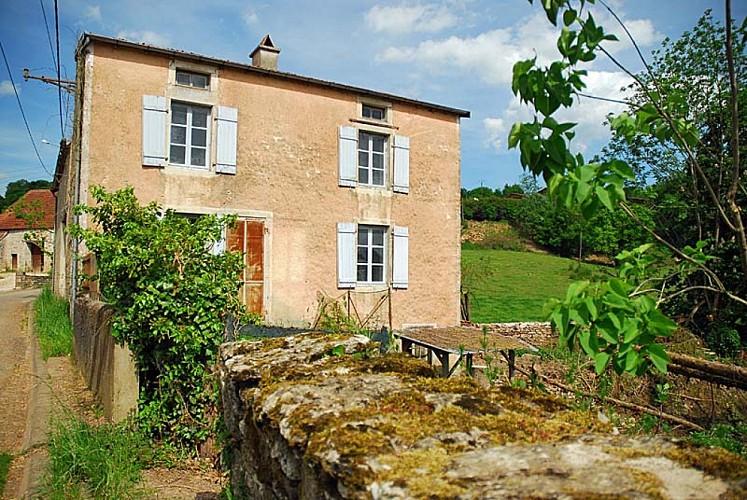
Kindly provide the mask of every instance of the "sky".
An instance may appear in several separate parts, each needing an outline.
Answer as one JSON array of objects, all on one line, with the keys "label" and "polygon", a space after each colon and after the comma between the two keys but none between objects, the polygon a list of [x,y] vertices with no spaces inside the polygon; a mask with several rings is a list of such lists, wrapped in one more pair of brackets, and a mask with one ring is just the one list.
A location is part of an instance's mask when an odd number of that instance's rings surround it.
[{"label": "sky", "polygon": [[[83,32],[97,33],[249,64],[249,54],[268,32],[280,49],[279,70],[352,85],[470,111],[471,118],[462,120],[462,186],[469,189],[480,186],[498,188],[518,182],[522,171],[516,151],[507,149],[507,136],[513,122],[529,119],[530,113],[511,93],[512,66],[516,61],[536,56],[540,64],[559,58],[555,45],[558,31],[548,23],[541,9],[525,0],[442,0],[438,1],[288,0],[58,0],[61,79],[75,79],[74,49]],[[7,183],[20,179],[51,179],[62,136],[70,138],[74,97],[63,90],[61,100],[56,86],[31,79],[24,81],[22,68],[29,68],[31,75],[56,78],[55,0],[0,0],[0,38],[8,66],[0,59],[0,194],[4,194]],[[648,58],[666,36],[675,39],[694,25],[706,9],[713,9],[714,17],[723,22],[724,2],[712,0],[607,0],[608,4],[624,22]],[[573,108],[563,111],[559,118],[579,123],[573,148],[588,157],[600,151],[609,138],[605,116],[622,111],[622,105],[581,98]],[[609,61],[601,58],[587,66],[587,94],[618,100],[630,79]],[[623,41],[606,46],[633,73],[642,70],[642,64],[607,10],[598,4],[591,8],[596,20]],[[733,0],[733,17],[741,22],[747,12],[747,1]],[[31,135],[27,130],[11,80],[15,85]]]}]

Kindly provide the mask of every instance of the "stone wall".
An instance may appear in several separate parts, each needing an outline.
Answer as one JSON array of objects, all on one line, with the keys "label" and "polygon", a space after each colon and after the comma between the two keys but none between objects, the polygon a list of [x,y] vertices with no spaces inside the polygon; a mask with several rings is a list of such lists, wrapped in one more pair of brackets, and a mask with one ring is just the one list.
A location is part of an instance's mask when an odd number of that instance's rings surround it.
[{"label": "stone wall", "polygon": [[118,422],[127,417],[129,413],[137,408],[137,404],[139,387],[136,368],[129,348],[118,346],[111,334],[111,318],[114,313],[113,306],[83,297],[76,300],[74,315],[74,354],[76,362],[85,381],[103,407],[105,416],[112,422]]},{"label": "stone wall", "polygon": [[16,275],[15,289],[30,289],[41,288],[45,286],[51,285],[52,281],[51,275],[44,273],[32,273],[18,272]]},{"label": "stone wall", "polygon": [[618,435],[609,423],[602,423],[596,414],[574,410],[565,401],[542,393],[507,387],[489,390],[468,378],[440,379],[427,364],[400,354],[381,355],[366,337],[309,333],[296,336],[225,344],[218,353],[225,421],[230,433],[231,488],[235,497],[259,499],[458,498],[660,498],[744,498],[747,475],[747,462],[723,450],[691,448],[651,438],[637,439]]}]

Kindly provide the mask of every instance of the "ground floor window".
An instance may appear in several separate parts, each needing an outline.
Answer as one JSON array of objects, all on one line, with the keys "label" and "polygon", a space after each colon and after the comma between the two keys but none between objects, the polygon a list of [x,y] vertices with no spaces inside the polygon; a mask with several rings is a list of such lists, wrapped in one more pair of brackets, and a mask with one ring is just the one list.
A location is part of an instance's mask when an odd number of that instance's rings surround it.
[{"label": "ground floor window", "polygon": [[386,247],[385,243],[387,228],[382,226],[368,226],[363,225],[358,226],[357,247],[357,281],[363,283],[384,283],[385,279],[385,251]]}]

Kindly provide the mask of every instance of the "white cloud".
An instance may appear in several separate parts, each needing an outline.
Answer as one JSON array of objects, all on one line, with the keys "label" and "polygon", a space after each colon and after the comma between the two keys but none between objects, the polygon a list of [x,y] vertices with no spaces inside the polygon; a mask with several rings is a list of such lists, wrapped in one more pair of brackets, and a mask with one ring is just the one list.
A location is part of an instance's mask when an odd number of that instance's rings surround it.
[{"label": "white cloud", "polygon": [[126,39],[137,42],[160,46],[167,47],[171,45],[170,38],[166,36],[148,30],[140,31],[128,31],[122,30],[117,33],[116,37]]},{"label": "white cloud", "polygon": [[[14,93],[14,89],[13,85],[10,81],[6,80],[1,82],[0,83],[0,95],[12,94]],[[17,89],[19,93],[20,93],[20,89]]]},{"label": "white cloud", "polygon": [[485,118],[483,121],[483,126],[485,130],[486,136],[484,143],[484,147],[492,147],[499,151],[503,149],[503,145],[507,130],[504,119],[500,118]]},{"label": "white cloud", "polygon": [[375,5],[365,15],[365,19],[368,25],[377,32],[387,32],[393,34],[402,34],[412,32],[427,32],[434,33],[456,25],[457,17],[444,5],[408,5],[402,4],[398,6],[387,6]]},{"label": "white cloud", "polygon": [[100,21],[102,20],[101,14],[101,10],[99,5],[87,5],[84,10],[84,16],[87,20]]},{"label": "white cloud", "polygon": [[257,24],[259,21],[259,17],[253,10],[249,9],[244,12],[242,18],[245,24],[249,26]]}]

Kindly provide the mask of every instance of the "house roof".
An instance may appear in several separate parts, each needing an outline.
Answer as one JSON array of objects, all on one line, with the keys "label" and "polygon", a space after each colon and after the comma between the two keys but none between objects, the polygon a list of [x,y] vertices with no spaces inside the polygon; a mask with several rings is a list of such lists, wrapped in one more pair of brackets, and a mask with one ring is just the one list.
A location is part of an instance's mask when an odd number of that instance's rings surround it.
[{"label": "house roof", "polygon": [[[0,214],[0,231],[38,229],[50,229],[54,228],[55,220],[55,197],[49,189],[37,189],[29,191],[21,198],[15,202],[5,211]],[[27,221],[16,216],[16,212],[15,208],[20,208],[31,203],[34,210],[37,205],[41,210],[43,215],[38,227],[32,228]]]},{"label": "house roof", "polygon": [[109,37],[91,33],[83,33],[78,45],[77,54],[81,53],[90,42],[97,42],[154,53],[166,56],[237,69],[239,70],[258,73],[281,79],[304,82],[309,84],[351,92],[385,100],[404,103],[453,114],[460,117],[467,118],[471,116],[469,111],[416,100],[404,97],[372,90],[276,70],[271,70],[232,61],[215,58],[191,52],[159,47],[149,44],[133,42],[125,39]]}]

